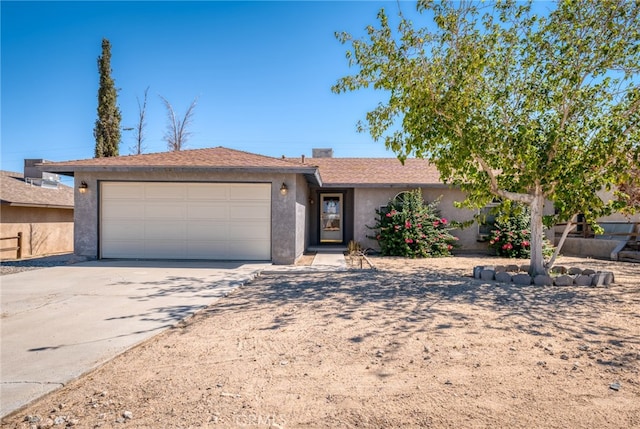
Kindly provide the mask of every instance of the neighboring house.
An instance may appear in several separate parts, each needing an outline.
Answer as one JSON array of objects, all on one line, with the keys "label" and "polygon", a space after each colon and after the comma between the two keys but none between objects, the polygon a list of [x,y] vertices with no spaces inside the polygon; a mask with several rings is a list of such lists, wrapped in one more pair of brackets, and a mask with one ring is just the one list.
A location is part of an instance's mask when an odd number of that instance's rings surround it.
[{"label": "neighboring house", "polygon": [[[468,221],[475,212],[454,207],[453,202],[464,199],[464,193],[441,183],[437,169],[425,160],[408,159],[403,166],[396,158],[333,158],[331,150],[315,150],[312,158],[275,158],[224,148],[212,148],[41,164],[40,169],[75,177],[75,254],[93,258],[254,260],[266,260],[278,264],[291,264],[307,250],[324,246],[344,246],[353,239],[365,247],[377,248],[376,241],[366,237],[373,232],[367,227],[375,225],[376,209],[384,206],[400,192],[421,188],[426,201],[440,200],[441,215],[449,220]],[[478,226],[454,231],[464,252],[487,251],[487,243],[478,242]]]},{"label": "neighboring house", "polygon": [[[72,188],[58,183],[56,175],[44,174],[31,166],[37,162],[42,162],[42,160],[25,160],[25,174],[4,171],[0,171],[0,238],[16,237],[20,232],[22,236],[21,257],[39,256],[73,251],[74,192]],[[14,259],[17,255],[16,250],[1,250],[17,247],[17,239],[2,239],[0,243],[0,259]]]}]

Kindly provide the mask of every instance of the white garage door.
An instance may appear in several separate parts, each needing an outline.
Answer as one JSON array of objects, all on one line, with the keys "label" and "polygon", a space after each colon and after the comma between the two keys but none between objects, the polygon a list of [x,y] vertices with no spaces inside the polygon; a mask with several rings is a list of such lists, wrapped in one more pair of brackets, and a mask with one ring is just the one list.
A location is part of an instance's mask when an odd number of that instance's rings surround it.
[{"label": "white garage door", "polygon": [[101,182],[101,233],[100,237],[101,257],[108,258],[210,259],[225,260],[271,260],[271,184],[207,183],[108,182]]}]

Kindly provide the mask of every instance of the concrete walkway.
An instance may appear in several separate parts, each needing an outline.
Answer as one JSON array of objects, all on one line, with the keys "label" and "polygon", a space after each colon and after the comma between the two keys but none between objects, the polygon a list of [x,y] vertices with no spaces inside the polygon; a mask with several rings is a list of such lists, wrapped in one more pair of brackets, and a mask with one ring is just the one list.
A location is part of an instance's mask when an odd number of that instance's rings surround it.
[{"label": "concrete walkway", "polygon": [[212,303],[252,279],[272,264],[256,264],[204,262],[129,261],[96,261],[34,270],[0,277],[1,305],[0,333],[1,339],[0,362],[0,415],[4,416],[89,371],[135,345],[157,334]]}]

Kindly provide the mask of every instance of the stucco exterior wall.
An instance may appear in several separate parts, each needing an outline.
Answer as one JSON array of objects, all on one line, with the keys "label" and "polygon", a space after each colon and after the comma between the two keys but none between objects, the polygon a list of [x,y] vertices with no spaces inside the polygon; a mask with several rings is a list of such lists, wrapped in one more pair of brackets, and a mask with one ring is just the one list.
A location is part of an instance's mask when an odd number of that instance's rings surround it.
[{"label": "stucco exterior wall", "polygon": [[[63,209],[32,207],[15,207],[4,205],[0,209],[0,237],[16,237],[18,232],[22,232],[22,257],[40,256],[44,255],[69,252],[73,252],[73,232],[74,209]],[[0,248],[10,248],[17,246],[17,240],[0,240]],[[0,259],[15,259],[16,251],[0,251]]]},{"label": "stucco exterior wall", "polygon": [[[366,226],[374,226],[376,219],[376,210],[385,205],[400,192],[412,190],[416,188],[356,188],[354,194],[354,240],[366,248],[379,249],[377,241],[366,237],[372,235],[372,230]],[[459,209],[454,206],[454,201],[463,201],[464,193],[458,190],[445,187],[430,187],[422,189],[424,201],[431,202],[440,198],[439,208],[442,216],[449,221],[467,221],[473,219],[474,211],[466,209]],[[477,242],[477,224],[467,228],[452,230],[452,234],[459,238],[460,247],[457,252],[488,252],[487,243]]]},{"label": "stucco exterior wall", "polygon": [[308,222],[309,188],[306,181],[303,176],[299,175],[296,178],[296,216],[295,249],[295,259],[299,258],[304,253],[309,233]]},{"label": "stucco exterior wall", "polygon": [[[304,249],[304,245],[296,242],[299,218],[297,211],[299,181],[296,174],[268,173],[200,172],[185,169],[172,169],[168,168],[159,171],[121,172],[77,172],[75,176],[75,211],[74,250],[75,254],[92,258],[99,258],[99,218],[100,202],[99,181],[154,181],[177,182],[221,182],[272,183],[272,203],[271,208],[272,220],[272,262],[276,264],[290,264],[295,261],[297,252],[302,252],[299,248]],[[78,185],[84,180],[89,187],[83,195],[78,192]],[[286,195],[281,195],[280,190],[282,183],[287,183],[288,191]]]}]

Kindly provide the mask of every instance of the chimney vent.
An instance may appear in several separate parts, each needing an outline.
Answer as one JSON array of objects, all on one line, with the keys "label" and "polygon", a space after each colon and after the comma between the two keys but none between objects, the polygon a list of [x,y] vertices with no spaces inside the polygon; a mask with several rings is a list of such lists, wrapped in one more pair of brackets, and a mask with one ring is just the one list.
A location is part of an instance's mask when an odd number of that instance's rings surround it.
[{"label": "chimney vent", "polygon": [[331,148],[315,148],[313,149],[312,150],[312,154],[313,158],[333,158],[333,149]]}]

